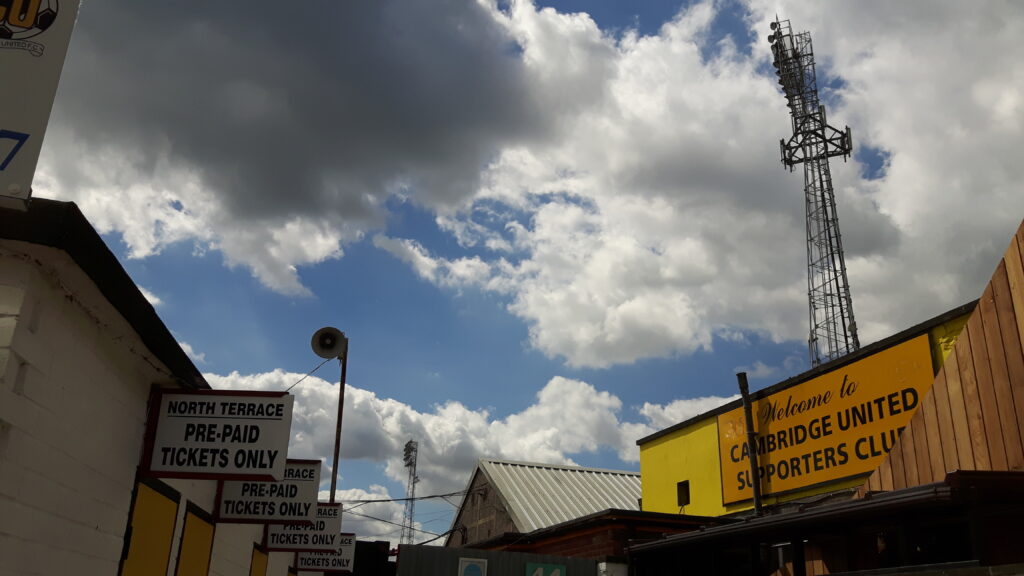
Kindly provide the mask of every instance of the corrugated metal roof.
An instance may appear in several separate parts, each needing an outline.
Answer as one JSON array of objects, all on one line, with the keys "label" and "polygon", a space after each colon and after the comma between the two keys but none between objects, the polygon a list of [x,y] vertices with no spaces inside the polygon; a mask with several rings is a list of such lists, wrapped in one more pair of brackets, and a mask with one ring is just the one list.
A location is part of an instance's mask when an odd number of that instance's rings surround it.
[{"label": "corrugated metal roof", "polygon": [[482,459],[479,465],[503,500],[519,532],[527,533],[608,509],[639,510],[638,501],[641,494],[639,473],[631,472],[487,459]]}]

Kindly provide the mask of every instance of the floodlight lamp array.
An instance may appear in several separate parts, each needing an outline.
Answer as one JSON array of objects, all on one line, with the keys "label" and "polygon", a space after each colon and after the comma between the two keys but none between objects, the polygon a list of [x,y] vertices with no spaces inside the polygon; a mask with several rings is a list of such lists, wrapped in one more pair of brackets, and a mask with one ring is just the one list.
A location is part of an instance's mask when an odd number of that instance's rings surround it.
[{"label": "floodlight lamp array", "polygon": [[801,61],[806,55],[805,50],[801,49],[801,45],[809,43],[809,38],[804,42],[800,39],[794,38],[789,21],[781,21],[777,20],[770,23],[772,32],[768,37],[773,57],[772,64],[778,76],[778,81],[790,106],[794,108],[794,112],[800,112],[797,107],[804,98],[808,89],[813,89],[806,80],[804,67],[806,63]]}]

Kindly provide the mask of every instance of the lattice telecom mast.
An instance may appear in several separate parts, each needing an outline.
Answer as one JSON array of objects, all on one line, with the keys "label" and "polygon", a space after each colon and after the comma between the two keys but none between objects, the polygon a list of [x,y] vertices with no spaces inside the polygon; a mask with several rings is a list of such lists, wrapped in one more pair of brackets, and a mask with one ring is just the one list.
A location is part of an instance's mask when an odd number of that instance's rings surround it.
[{"label": "lattice telecom mast", "polygon": [[418,443],[409,439],[404,448],[404,455],[403,459],[405,467],[409,468],[405,509],[401,536],[400,540],[401,544],[412,544],[412,540],[414,529],[415,487],[419,480],[416,472],[418,452]]},{"label": "lattice telecom mast", "polygon": [[812,367],[857,350],[859,346],[841,240],[828,158],[838,156],[848,157],[853,149],[850,127],[841,131],[827,124],[824,106],[819,104],[814,61],[810,33],[793,34],[788,20],[777,20],[770,25],[773,33],[768,37],[774,57],[773,62],[791,112],[793,134],[788,141],[780,140],[782,163],[792,171],[796,164],[803,163],[806,216],[809,312],[810,324],[809,351]]}]

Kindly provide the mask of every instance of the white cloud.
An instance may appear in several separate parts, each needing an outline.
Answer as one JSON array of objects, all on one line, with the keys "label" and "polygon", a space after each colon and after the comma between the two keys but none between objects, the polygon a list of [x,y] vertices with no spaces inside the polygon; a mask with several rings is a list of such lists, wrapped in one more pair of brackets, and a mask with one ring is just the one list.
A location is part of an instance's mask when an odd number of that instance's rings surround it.
[{"label": "white cloud", "polygon": [[154,308],[162,305],[163,303],[162,299],[155,294],[143,287],[138,285],[139,290],[145,298]]},{"label": "white cloud", "polygon": [[491,275],[490,265],[475,257],[451,260],[432,258],[422,246],[414,240],[389,238],[383,235],[377,235],[372,239],[375,246],[390,253],[411,266],[418,276],[437,285],[452,288],[485,283]]},{"label": "white cloud", "polygon": [[599,447],[610,446],[622,451],[621,440],[618,429],[619,423],[617,415],[621,408],[621,400],[606,391],[598,391],[592,386],[582,381],[555,377],[537,395],[537,402],[520,413],[510,415],[504,420],[491,422],[488,432],[499,445],[502,457],[520,460],[537,460],[545,462],[570,462],[566,455],[597,451]]},{"label": "white cloud", "polygon": [[[416,491],[421,495],[440,494],[463,490],[478,459],[485,457],[559,464],[574,464],[573,456],[608,449],[615,451],[624,465],[638,462],[637,439],[715,407],[731,399],[712,397],[678,400],[666,405],[645,404],[637,410],[642,419],[638,422],[626,422],[621,418],[622,404],[618,397],[579,380],[554,377],[537,394],[535,403],[521,411],[498,419],[484,409],[472,409],[454,400],[433,406],[430,411],[419,411],[397,400],[381,398],[369,391],[348,384],[346,391],[341,450],[341,459],[359,459],[382,463],[388,478],[403,485],[408,475],[402,460],[403,446],[411,438],[419,443],[418,475],[422,479]],[[295,399],[289,457],[320,459],[325,461],[324,478],[329,478],[333,447],[338,387],[314,376],[308,378],[292,390]],[[244,376],[236,372],[226,375],[204,374],[214,389],[256,390],[285,390],[303,375],[278,371]],[[345,480],[343,464],[338,488],[353,489]],[[383,488],[369,488],[370,493]]]},{"label": "white cloud", "polygon": [[[620,41],[601,35],[592,21],[518,3],[504,23],[523,42],[524,58],[538,90],[589,96],[566,111],[553,138],[527,148],[509,148],[489,167],[477,201],[460,215],[472,222],[478,203],[499,202],[526,213],[501,223],[522,257],[514,262],[499,256],[480,286],[512,294],[510,310],[530,324],[531,343],[550,356],[563,356],[571,366],[603,366],[711,349],[713,334],[734,331],[734,326],[760,331],[781,339],[797,334],[800,304],[800,246],[798,230],[799,201],[778,209],[770,200],[781,196],[782,184],[764,185],[758,174],[775,162],[773,139],[757,137],[772,131],[763,111],[773,105],[784,115],[782,104],[772,85],[755,72],[755,62],[744,61],[728,51],[712,62],[703,62],[699,48],[713,14],[710,5],[698,4],[655,37],[626,36]],[[419,250],[417,270],[435,266],[429,253]],[[572,53],[575,65],[558,56]],[[554,73],[569,65],[573,74]]]},{"label": "white cloud", "polygon": [[181,348],[187,355],[191,359],[195,362],[202,364],[206,364],[206,357],[205,353],[200,353],[195,351],[190,344],[186,343],[188,342],[179,341],[178,344]]},{"label": "white cloud", "polygon": [[[531,345],[574,366],[599,367],[708,350],[718,335],[737,342],[751,332],[779,341],[806,338],[806,282],[802,177],[780,169],[776,142],[790,133],[788,112],[768,63],[767,22],[778,13],[814,35],[818,72],[832,123],[852,125],[857,150],[872,147],[886,156],[881,175],[867,179],[862,164],[833,162],[834,182],[861,342],[867,343],[977,297],[1024,211],[1024,164],[1017,159],[1024,121],[1024,60],[1017,57],[1024,15],[1015,2],[807,2],[749,0],[748,23],[755,33],[751,55],[743,38],[716,38],[711,33],[721,2],[693,2],[653,36],[605,34],[586,14],[565,14],[518,0],[503,11],[490,1],[415,7],[388,1],[331,5],[332,14],[295,15],[318,29],[323,46],[256,36],[242,14],[223,6],[201,17],[165,17],[160,4],[111,1],[84,6],[39,167],[36,194],[75,200],[102,232],[120,231],[132,258],[146,258],[179,241],[222,253],[226,265],[246,267],[264,285],[283,294],[308,295],[300,268],[343,257],[343,247],[372,235],[375,245],[405,261],[421,278],[455,292],[477,286],[506,296],[511,312],[528,324]],[[386,231],[387,200],[398,197],[434,214],[439,227],[468,252],[437,257],[419,238],[395,238]],[[396,37],[367,23],[405,32]],[[171,55],[160,46],[184,46]]]},{"label": "white cloud", "polygon": [[[899,235],[887,239],[886,249],[872,257],[860,255],[848,261],[859,325],[870,340],[979,296],[1024,212],[1024,196],[1019,191],[1024,172],[1015,148],[1022,138],[1024,63],[1017,57],[1020,34],[1024,33],[1024,11],[1014,2],[988,1],[968,5],[958,2],[794,3],[755,0],[758,32],[767,31],[767,20],[777,12],[791,18],[796,31],[811,30],[818,59],[844,80],[830,117],[852,125],[856,147],[871,146],[889,154],[882,177],[869,182],[847,173],[839,194],[841,224],[852,195],[861,195],[895,223]],[[843,226],[845,236],[873,234],[875,230]]]},{"label": "white cloud", "polygon": [[755,361],[753,366],[749,367],[743,366],[736,367],[735,371],[738,373],[741,372],[746,372],[749,378],[754,379],[765,379],[777,377],[782,371],[779,367],[767,365],[760,361]]},{"label": "white cloud", "polygon": [[[343,503],[342,524],[342,531],[354,533],[362,540],[386,540],[397,543],[401,533],[404,514],[404,503],[390,501],[382,502],[356,503],[352,501],[379,500],[394,500],[385,486],[372,485],[366,490],[359,488],[337,489],[336,501]],[[327,502],[330,498],[330,490],[322,490],[319,495],[319,501]],[[421,541],[430,537],[421,533],[416,533],[415,541]],[[415,522],[414,528],[422,528],[421,523]]]},{"label": "white cloud", "polygon": [[443,207],[460,201],[476,189],[481,167],[504,142],[544,128],[521,79],[524,64],[508,50],[514,41],[495,21],[490,8],[471,1],[416,5],[393,0],[292,6],[288,16],[307,30],[300,40],[256,32],[278,3],[254,0],[244,12],[218,5],[199,11],[169,11],[165,6],[121,0],[82,6],[34,185],[36,195],[76,201],[102,232],[120,232],[132,257],[144,258],[182,240],[222,252],[227,265],[246,267],[266,287],[288,295],[309,295],[298,274],[299,268],[342,256],[342,246],[385,224],[384,202],[394,194],[411,189],[425,205]]},{"label": "white cloud", "polygon": [[638,410],[648,421],[653,428],[651,432],[663,429],[684,421],[688,420],[738,398],[738,394],[730,397],[720,397],[712,396],[684,399],[678,399],[664,405],[646,403]]},{"label": "white cloud", "polygon": [[[476,274],[464,276],[459,289],[469,283],[510,295],[510,311],[528,323],[533,346],[574,366],[601,367],[710,349],[715,335],[738,342],[751,330],[777,341],[806,339],[806,277],[801,173],[780,170],[776,141],[789,133],[788,111],[768,65],[767,21],[777,13],[792,18],[796,31],[813,30],[821,86],[832,124],[852,124],[856,148],[874,147],[887,155],[882,175],[868,180],[859,162],[831,163],[860,339],[866,344],[978,296],[1024,211],[1024,166],[1016,158],[1024,116],[1024,62],[1015,56],[1024,16],[1012,3],[801,3],[752,1],[750,17],[757,39],[749,57],[732,40],[711,44],[710,30],[717,4],[696,2],[654,36],[606,37],[590,19],[517,2],[498,19],[521,44],[528,80],[540,103],[559,114],[546,137],[523,146],[508,146],[487,166],[476,196],[441,221],[461,242],[490,238],[493,251],[473,256]],[[416,268],[442,270],[457,259],[439,259],[417,243]],[[444,287],[453,285],[445,274],[420,275]],[[836,75],[844,81],[833,94],[826,85]]]},{"label": "white cloud", "polygon": [[[358,238],[359,234],[345,223],[324,218],[296,217],[256,225],[236,218],[197,177],[186,169],[172,166],[170,160],[160,159],[152,166],[138,166],[145,161],[129,154],[117,159],[118,149],[85,146],[58,124],[47,131],[47,146],[74,149],[82,165],[89,167],[74,175],[73,184],[59,173],[76,170],[76,165],[67,165],[50,156],[43,156],[35,185],[41,195],[77,202],[101,234],[119,230],[127,246],[127,258],[140,259],[158,254],[175,242],[192,241],[200,253],[212,249],[222,252],[226,266],[246,266],[262,284],[281,293],[299,296],[311,295],[298,278],[297,267],[342,257],[341,241]],[[93,166],[110,168],[101,172]],[[130,197],[126,200],[120,190]]]}]

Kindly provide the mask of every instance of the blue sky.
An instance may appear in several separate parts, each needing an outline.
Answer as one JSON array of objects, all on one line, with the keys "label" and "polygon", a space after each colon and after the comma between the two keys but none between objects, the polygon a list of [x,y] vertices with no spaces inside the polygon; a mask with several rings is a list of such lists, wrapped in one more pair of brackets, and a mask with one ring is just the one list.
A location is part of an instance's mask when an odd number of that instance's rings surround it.
[{"label": "blue sky", "polygon": [[[857,319],[865,345],[977,297],[1024,210],[1018,185],[1024,173],[1013,153],[1024,123],[1020,62],[990,62],[993,54],[1011,54],[1024,19],[1015,4],[986,3],[976,11],[954,5],[765,2],[443,2],[430,9],[397,0],[302,8],[308,28],[298,32],[217,6],[189,10],[122,2],[82,5],[35,183],[35,195],[77,201],[213,385],[243,389],[284,389],[319,363],[308,342],[320,326],[335,325],[351,338],[341,483],[344,500],[401,498],[405,490],[400,448],[410,437],[421,442],[419,495],[460,491],[481,456],[638,470],[635,439],[722,403],[736,392],[735,371],[747,370],[756,389],[807,370],[802,176],[779,165],[777,140],[788,136],[790,118],[767,60],[767,20],[778,14],[813,34],[830,122],[854,127],[855,158],[832,164]],[[330,460],[337,367],[330,363],[298,387],[292,455]],[[442,534],[451,524],[452,505],[432,499],[417,507],[422,530]],[[397,526],[356,516],[345,522],[363,538],[397,538]],[[401,503],[360,506],[360,513],[400,522]],[[991,31],[957,41],[966,20]],[[967,72],[954,83],[948,67]]]}]

